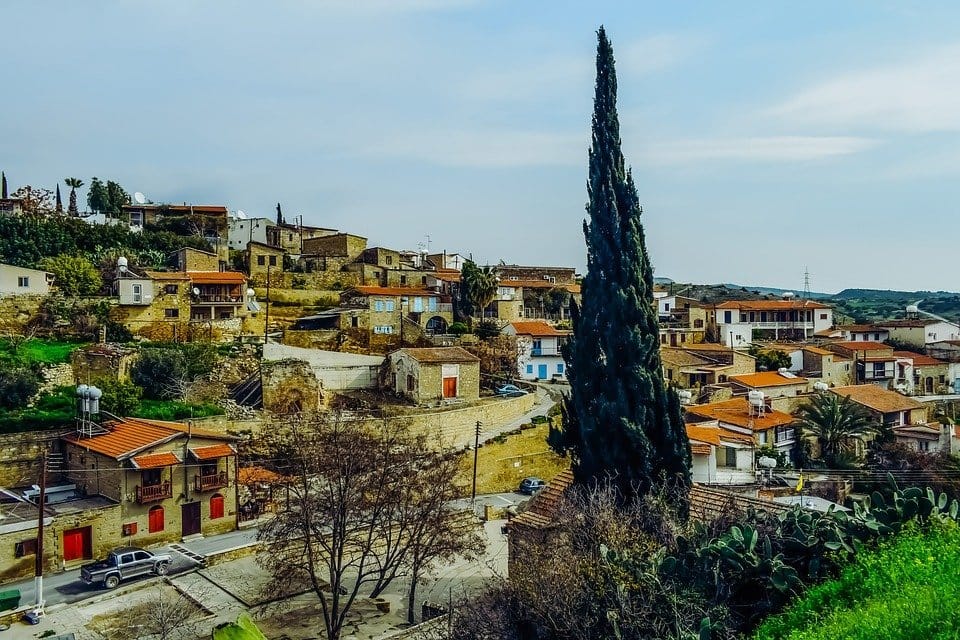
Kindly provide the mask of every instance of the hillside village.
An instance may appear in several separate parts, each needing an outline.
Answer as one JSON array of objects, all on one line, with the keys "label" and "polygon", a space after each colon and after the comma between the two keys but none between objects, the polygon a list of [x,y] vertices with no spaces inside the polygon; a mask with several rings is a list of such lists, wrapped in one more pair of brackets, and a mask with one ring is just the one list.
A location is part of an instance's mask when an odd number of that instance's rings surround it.
[{"label": "hillside village", "polygon": [[[29,186],[1,197],[0,320],[3,336],[2,475],[0,579],[14,584],[33,574],[38,545],[35,500],[42,475],[47,498],[42,564],[47,573],[69,571],[120,546],[157,547],[256,527],[282,508],[289,482],[257,443],[278,419],[319,412],[407,422],[446,449],[463,451],[476,441],[491,444],[542,408],[540,423],[566,383],[564,344],[569,339],[571,306],[580,304],[581,276],[568,266],[475,265],[466,246],[441,251],[374,246],[356,232],[305,225],[301,216],[252,217],[223,205],[149,203],[139,194],[80,211],[72,191],[68,210]],[[912,455],[960,454],[960,424],[954,421],[960,390],[960,326],[913,305],[891,318],[867,324],[839,323],[830,304],[795,294],[722,296],[670,284],[654,291],[664,377],[683,403],[695,485],[752,500],[791,502],[798,469],[822,466],[806,480],[811,496],[841,504],[859,489],[841,469],[918,464]],[[877,431],[845,439],[842,451],[827,451],[826,436],[797,426],[812,400],[830,396],[856,404],[882,426],[888,443],[871,449]],[[47,239],[51,231],[98,238],[95,252],[76,245],[59,254]],[[492,491],[511,492],[526,473],[519,463]],[[513,526],[521,532],[545,502],[536,498]]]}]

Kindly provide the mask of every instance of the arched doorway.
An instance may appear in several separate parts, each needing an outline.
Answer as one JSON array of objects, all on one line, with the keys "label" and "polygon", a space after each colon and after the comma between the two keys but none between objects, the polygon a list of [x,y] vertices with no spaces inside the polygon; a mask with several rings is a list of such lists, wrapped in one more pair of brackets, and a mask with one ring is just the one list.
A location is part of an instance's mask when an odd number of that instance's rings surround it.
[{"label": "arched doorway", "polygon": [[934,380],[932,376],[928,376],[925,380],[925,392],[932,395],[934,387]]},{"label": "arched doorway", "polygon": [[426,325],[426,332],[433,334],[443,334],[447,333],[448,327],[447,321],[442,316],[432,316]]}]

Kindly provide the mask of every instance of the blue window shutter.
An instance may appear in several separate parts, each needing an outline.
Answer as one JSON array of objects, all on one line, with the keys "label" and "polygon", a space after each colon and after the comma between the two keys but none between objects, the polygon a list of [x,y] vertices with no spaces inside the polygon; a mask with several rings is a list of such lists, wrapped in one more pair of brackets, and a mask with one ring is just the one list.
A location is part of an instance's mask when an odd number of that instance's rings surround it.
[{"label": "blue window shutter", "polygon": [[564,364],[562,363],[558,364],[557,365],[557,373],[558,373],[562,374],[564,371]]},{"label": "blue window shutter", "polygon": [[533,372],[533,366],[532,364],[528,364],[526,367],[526,373],[528,374],[532,374]]}]

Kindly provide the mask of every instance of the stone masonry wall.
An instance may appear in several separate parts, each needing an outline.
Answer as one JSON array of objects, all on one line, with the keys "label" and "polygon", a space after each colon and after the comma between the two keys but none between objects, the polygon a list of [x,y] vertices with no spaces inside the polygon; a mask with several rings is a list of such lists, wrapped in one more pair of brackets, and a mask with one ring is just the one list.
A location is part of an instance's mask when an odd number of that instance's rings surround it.
[{"label": "stone masonry wall", "polygon": [[30,432],[0,435],[0,486],[8,488],[16,486],[34,484],[39,478],[40,468],[39,459],[42,451],[55,452],[60,452],[59,432]]}]

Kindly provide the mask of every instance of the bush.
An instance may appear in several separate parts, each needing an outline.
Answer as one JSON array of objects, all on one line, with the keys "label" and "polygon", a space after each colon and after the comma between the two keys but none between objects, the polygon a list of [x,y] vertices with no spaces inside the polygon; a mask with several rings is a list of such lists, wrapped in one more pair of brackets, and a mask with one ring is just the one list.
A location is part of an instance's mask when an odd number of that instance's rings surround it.
[{"label": "bush", "polygon": [[41,383],[40,377],[34,370],[24,367],[17,367],[0,370],[0,407],[7,409],[16,409],[24,407],[38,391]]},{"label": "bush", "polygon": [[75,391],[73,387],[62,387],[52,393],[41,395],[32,407],[10,412],[0,411],[0,433],[9,433],[55,429],[60,429],[69,425],[73,422],[75,415]]},{"label": "bush", "polygon": [[469,328],[465,323],[457,321],[451,324],[448,329],[448,333],[455,335],[461,335],[469,333]]},{"label": "bush", "polygon": [[173,401],[143,400],[139,408],[133,415],[140,418],[171,421],[205,417],[224,414],[224,410],[219,406],[208,404],[195,404]]},{"label": "bush", "polygon": [[81,255],[60,255],[53,257],[48,257],[41,261],[40,268],[50,272],[54,275],[54,284],[65,296],[89,296],[97,294],[103,286],[103,280],[95,265],[87,258]]},{"label": "bush", "polygon": [[118,381],[103,385],[103,395],[100,402],[102,409],[119,417],[134,416],[140,407],[143,389],[129,381]]}]

